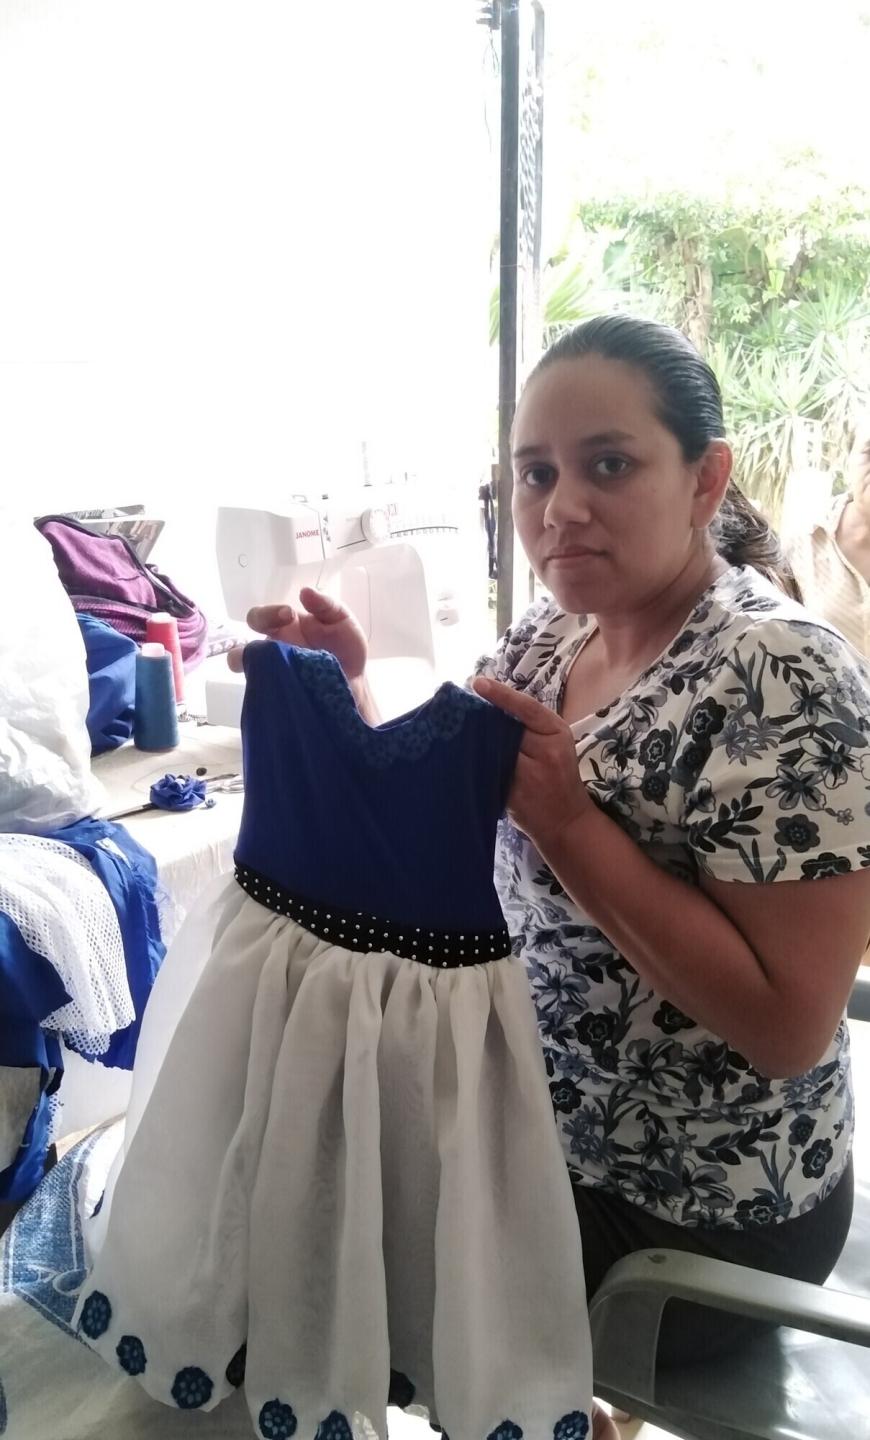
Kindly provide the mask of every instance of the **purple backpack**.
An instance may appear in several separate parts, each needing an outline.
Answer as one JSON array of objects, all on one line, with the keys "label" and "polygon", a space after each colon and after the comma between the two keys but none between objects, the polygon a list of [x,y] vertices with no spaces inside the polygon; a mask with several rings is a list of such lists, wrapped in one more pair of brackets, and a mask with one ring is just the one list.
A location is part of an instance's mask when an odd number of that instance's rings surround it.
[{"label": "purple backpack", "polygon": [[122,537],[103,534],[69,518],[55,515],[36,520],[36,526],[51,544],[57,569],[76,611],[93,615],[140,645],[145,639],[147,619],[156,612],[167,612],[176,618],[182,655],[186,669],[194,666],[204,657],[207,647],[207,621],[196,605],[178,591],[167,577],[140,560],[131,544]]}]

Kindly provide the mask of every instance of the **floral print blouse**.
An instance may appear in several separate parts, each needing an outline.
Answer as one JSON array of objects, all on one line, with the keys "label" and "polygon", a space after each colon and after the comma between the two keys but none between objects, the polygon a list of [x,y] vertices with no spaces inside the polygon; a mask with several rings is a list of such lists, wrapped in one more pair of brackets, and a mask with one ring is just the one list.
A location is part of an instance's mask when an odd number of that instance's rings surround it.
[{"label": "floral print blouse", "polygon": [[[599,804],[656,862],[693,884],[702,871],[721,880],[757,884],[840,875],[870,862],[870,677],[862,661],[834,629],[816,621],[750,567],[732,567],[705,591],[672,644],[631,688],[575,735],[580,775]],[[496,881],[508,925],[528,969],[561,1140],[575,1180],[617,1194],[676,1224],[742,1227],[779,1221],[809,1210],[834,1188],[849,1158],[854,1116],[845,1020],[815,1069],[799,1077],[772,1081],[754,1070],[745,1058],[647,986],[563,890],[530,841],[504,819],[497,844]],[[589,618],[566,615],[549,599],[534,605],[476,670],[513,685],[558,711],[570,664],[595,626]]]}]

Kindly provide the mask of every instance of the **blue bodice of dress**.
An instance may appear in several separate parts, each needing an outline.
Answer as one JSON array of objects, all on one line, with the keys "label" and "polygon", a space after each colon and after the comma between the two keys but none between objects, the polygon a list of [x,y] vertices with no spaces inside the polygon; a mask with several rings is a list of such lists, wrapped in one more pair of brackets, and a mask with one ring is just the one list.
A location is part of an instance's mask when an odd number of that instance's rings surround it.
[{"label": "blue bodice of dress", "polygon": [[397,927],[426,927],[455,933],[503,928],[504,922],[492,879],[496,823],[504,807],[522,733],[519,723],[470,692],[447,682],[421,707],[375,728],[364,722],[338,662],[329,654],[266,641],[247,645],[244,659],[247,687],[242,718],[245,802],[235,861],[240,870],[309,903],[323,902],[343,912],[379,916]]}]

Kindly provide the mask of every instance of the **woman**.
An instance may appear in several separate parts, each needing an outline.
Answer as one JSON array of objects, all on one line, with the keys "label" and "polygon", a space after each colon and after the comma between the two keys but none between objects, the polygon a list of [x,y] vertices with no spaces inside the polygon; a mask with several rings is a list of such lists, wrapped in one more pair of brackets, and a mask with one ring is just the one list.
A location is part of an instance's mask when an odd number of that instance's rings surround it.
[{"label": "woman", "polygon": [[836,627],[866,659],[870,654],[870,417],[865,417],[858,430],[846,464],[846,492],[838,496],[830,506],[827,514],[818,519],[804,532],[794,537],[789,548],[789,560],[809,607]]},{"label": "woman", "polygon": [[[839,633],[817,622],[779,587],[777,543],[733,485],[718,385],[710,369],[680,333],[623,315],[582,324],[551,347],[526,384],[514,425],[514,520],[528,557],[548,593],[504,636],[493,659],[481,662],[473,687],[527,726],[497,854],[497,884],[507,920],[528,967],[562,1145],[574,1187],[589,1295],[618,1257],[650,1245],[679,1248],[819,1282],[831,1271],[848,1232],[852,1199],[852,1099],[844,1008],[870,928],[870,764],[867,673]],[[269,607],[250,616],[254,628],[282,639],[332,649],[343,665],[365,716],[376,719],[365,679],[365,641],[346,610],[305,591],[306,615]],[[744,1332],[718,1315],[671,1305],[666,1312],[659,1353],[664,1363],[707,1354]]]}]

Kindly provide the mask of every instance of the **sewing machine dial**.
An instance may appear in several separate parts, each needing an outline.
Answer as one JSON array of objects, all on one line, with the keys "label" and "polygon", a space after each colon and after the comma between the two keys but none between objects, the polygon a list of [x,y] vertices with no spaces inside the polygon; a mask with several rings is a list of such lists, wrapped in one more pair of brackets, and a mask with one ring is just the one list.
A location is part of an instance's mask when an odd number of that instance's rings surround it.
[{"label": "sewing machine dial", "polygon": [[360,518],[360,526],[364,537],[369,543],[376,544],[390,537],[391,530],[390,517],[384,508],[370,508],[363,512]]}]

